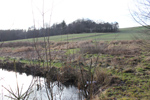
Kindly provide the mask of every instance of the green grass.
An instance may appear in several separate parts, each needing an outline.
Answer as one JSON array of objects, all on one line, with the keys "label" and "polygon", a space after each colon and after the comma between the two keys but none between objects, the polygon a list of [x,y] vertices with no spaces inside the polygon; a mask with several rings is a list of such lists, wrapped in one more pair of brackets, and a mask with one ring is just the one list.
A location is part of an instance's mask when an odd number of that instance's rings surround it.
[{"label": "green grass", "polygon": [[[123,28],[119,29],[119,32],[115,33],[90,33],[74,34],[62,35],[52,36],[48,37],[50,38],[50,41],[57,41],[55,42],[62,41],[67,41],[68,38],[68,41],[74,41],[89,40],[101,40],[105,41],[118,40],[131,40],[135,39],[133,37],[141,35],[144,32],[142,31],[149,30],[144,28],[145,27],[132,27],[130,28]],[[24,41],[28,41],[33,42],[34,39],[32,38],[28,39],[23,39],[19,40],[7,41],[10,42]],[[42,41],[45,39],[42,37],[38,38],[37,37],[38,41]]]},{"label": "green grass", "polygon": [[[89,59],[93,57],[95,58],[98,56],[99,56],[100,60],[99,64],[97,66],[102,69],[105,69],[110,75],[119,77],[120,80],[121,78],[121,82],[118,84],[109,87],[105,90],[104,95],[111,100],[111,98],[116,98],[119,100],[134,100],[138,99],[145,100],[149,100],[150,98],[150,66],[149,61],[145,60],[146,58],[150,56],[149,52],[150,51],[143,51],[137,58],[135,54],[135,57],[127,58],[124,57],[120,55],[116,55],[104,54],[100,55],[96,54],[87,54],[82,56],[85,56],[85,59]],[[67,41],[67,36],[69,40],[69,41],[73,41],[90,40],[101,40],[105,41],[118,40],[133,40],[134,38],[132,37],[137,36],[144,34],[141,32],[145,31],[149,31],[148,30],[142,27],[134,27],[132,28],[123,28],[117,33],[92,33],[74,34],[58,36],[52,36],[51,35],[50,40],[55,41]],[[56,60],[56,61],[51,62],[51,65],[59,68],[60,67],[65,66],[65,63]],[[66,55],[74,54],[78,53],[80,49],[78,48],[76,49],[70,49],[66,50]],[[36,64],[40,63],[38,61],[24,60],[20,60],[20,62],[28,64]],[[5,60],[9,61],[13,61],[13,58],[5,59],[4,57],[0,57],[0,60],[4,61]],[[33,39],[27,39],[23,40],[15,40],[15,42],[18,41],[33,41]],[[88,67],[90,66],[86,65],[84,66],[85,70],[88,70],[90,68]],[[77,66],[69,63],[68,65],[74,67],[76,67]],[[130,69],[134,71],[132,72],[125,72]],[[114,65],[113,62],[115,62],[115,58],[114,61],[112,58],[114,58],[116,57],[116,62]],[[134,59],[136,59],[137,65],[136,64],[132,64],[134,63]],[[42,41],[43,41],[43,38],[37,38]],[[42,63],[43,65],[42,61],[40,66],[43,66]],[[44,65],[46,65],[46,62],[44,62]],[[121,60],[117,60],[117,58],[119,59]],[[148,56],[145,55],[149,54]]]},{"label": "green grass", "polygon": [[66,54],[68,55],[73,54],[77,54],[75,53],[79,52],[80,49],[78,48],[76,49],[71,49],[67,50]]},{"label": "green grass", "polygon": [[[115,68],[111,69],[105,69],[109,74],[110,72],[112,76],[113,75],[119,77],[122,81],[123,82],[119,84],[121,85],[116,85],[108,88],[105,93],[105,97],[101,99],[104,100],[107,96],[107,99],[110,99],[115,97],[118,100],[149,100],[150,98],[150,74],[147,72],[150,72],[150,68],[149,61],[144,61],[145,57],[142,57],[146,55],[142,54],[144,55],[137,56],[140,57],[137,65],[135,66],[132,65],[133,61],[132,59],[138,59],[135,57],[120,59],[124,61],[124,62],[128,61],[128,62],[128,63],[122,66],[117,66],[116,64]],[[125,72],[128,68],[132,69],[135,72]],[[131,60],[129,61],[127,60]],[[117,64],[119,65],[119,63]]]},{"label": "green grass", "polygon": [[[14,58],[10,57],[9,58],[5,57],[0,57],[0,60],[4,62],[2,63],[9,62],[14,62],[14,60],[17,62],[26,63],[24,64],[31,65],[39,65],[40,62],[40,66],[43,67],[43,63],[45,67],[47,64],[47,62],[41,62],[39,61],[26,59],[20,60],[18,58]],[[53,61],[52,63],[51,61],[51,66],[53,66],[58,67],[58,68],[62,66],[62,62],[57,62]],[[48,64],[50,65],[50,61]]]},{"label": "green grass", "polygon": [[[118,76],[125,82],[123,86],[116,86],[112,88],[114,89],[110,88],[108,89],[107,96],[112,96],[112,95],[118,98],[130,97],[131,99],[131,97],[138,98],[145,98],[145,99],[143,100],[148,100],[149,96],[148,94],[150,93],[149,88],[150,80],[148,75],[148,78],[146,78],[146,76],[141,77],[137,76],[132,73],[120,73],[116,72],[112,74],[116,74]],[[120,95],[121,97],[118,96]],[[146,98],[145,97],[148,97]]]},{"label": "green grass", "polygon": [[124,28],[120,28],[120,32],[123,33],[138,33],[136,32],[140,33],[144,30],[149,30],[144,27],[138,26],[140,27],[134,27]]}]

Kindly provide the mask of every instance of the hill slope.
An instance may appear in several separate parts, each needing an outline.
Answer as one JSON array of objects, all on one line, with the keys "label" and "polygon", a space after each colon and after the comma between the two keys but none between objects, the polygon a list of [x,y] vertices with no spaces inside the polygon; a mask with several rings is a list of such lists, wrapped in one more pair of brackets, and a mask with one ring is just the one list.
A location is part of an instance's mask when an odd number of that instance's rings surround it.
[{"label": "hill slope", "polygon": [[[133,40],[135,36],[138,36],[147,31],[149,30],[143,27],[132,27],[130,28],[120,28],[120,31],[116,33],[90,33],[74,34],[63,35],[51,36],[49,37],[50,41],[75,41],[90,40],[101,40],[105,41],[118,40]],[[31,41],[31,43],[34,39],[32,37],[31,39],[28,39],[16,40],[10,42],[19,41]],[[42,37],[38,38],[35,40],[42,41],[45,39]],[[46,38],[48,38],[47,36]]]}]

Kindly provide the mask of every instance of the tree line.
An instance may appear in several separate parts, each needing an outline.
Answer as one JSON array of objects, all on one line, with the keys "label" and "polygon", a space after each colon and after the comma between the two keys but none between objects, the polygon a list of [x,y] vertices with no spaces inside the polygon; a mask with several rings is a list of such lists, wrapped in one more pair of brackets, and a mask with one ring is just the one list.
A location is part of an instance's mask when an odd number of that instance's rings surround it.
[{"label": "tree line", "polygon": [[56,23],[51,26],[52,27],[47,27],[38,29],[32,28],[34,29],[30,28],[27,31],[22,29],[18,30],[0,30],[0,41],[5,41],[21,39],[33,38],[37,37],[52,36],[56,35],[71,34],[78,33],[78,34],[82,33],[86,33],[103,32],[105,33],[110,32],[118,32],[119,26],[118,22],[111,23],[105,22],[97,23],[89,19],[79,19],[75,21],[74,21],[71,23],[67,25],[65,21],[63,21],[60,23]]}]

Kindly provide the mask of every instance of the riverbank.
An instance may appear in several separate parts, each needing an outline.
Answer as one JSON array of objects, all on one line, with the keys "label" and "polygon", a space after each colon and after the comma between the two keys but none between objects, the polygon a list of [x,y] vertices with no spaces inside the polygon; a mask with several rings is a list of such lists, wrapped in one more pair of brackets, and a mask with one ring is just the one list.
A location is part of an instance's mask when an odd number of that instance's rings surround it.
[{"label": "riverbank", "polygon": [[28,75],[43,77],[51,77],[51,80],[54,81],[58,81],[57,78],[59,77],[64,78],[61,76],[64,76],[66,70],[69,70],[68,72],[70,72],[70,73],[69,73],[64,77],[67,79],[62,80],[58,80],[62,82],[65,80],[65,82],[68,82],[76,84],[77,78],[77,76],[73,74],[72,75],[71,72],[76,73],[75,72],[77,73],[77,71],[74,70],[76,69],[72,70],[74,69],[69,69],[68,67],[68,69],[65,67],[66,69],[53,67],[49,68],[51,67],[45,67],[37,66],[39,65],[34,66],[19,62],[3,62],[1,59],[0,61],[0,68],[10,71],[13,71],[21,73],[26,73]]},{"label": "riverbank", "polygon": [[[6,100],[11,99],[10,97],[18,99],[20,94],[22,99],[26,98],[24,99],[29,100],[33,100],[37,99],[38,100],[40,97],[40,100],[49,100],[48,96],[46,95],[50,95],[56,100],[60,100],[61,97],[61,100],[66,100],[74,98],[74,100],[79,100],[84,99],[84,97],[80,91],[77,89],[79,88],[73,85],[68,83],[69,84],[62,84],[62,83],[57,81],[53,82],[50,82],[50,84],[52,85],[48,86],[49,83],[46,83],[47,81],[47,79],[42,77],[37,77],[39,76],[34,77],[31,75],[26,75],[25,73],[19,74],[21,73],[11,71],[3,70],[0,67],[0,99],[2,100]],[[50,91],[51,88],[53,91],[52,96],[51,93],[47,93],[46,90]],[[25,93],[27,94],[30,93],[29,95],[22,95]],[[13,93],[17,96],[12,95],[10,94]],[[8,89],[9,91],[6,90]],[[19,92],[19,96],[18,94]],[[68,95],[69,94],[71,95]]]},{"label": "riverbank", "polygon": [[[51,45],[52,47],[50,53],[50,60],[46,60],[45,53],[44,54],[45,49],[41,48],[41,45],[37,50],[43,58],[43,60],[38,60],[38,54],[35,55],[36,51],[33,47],[5,47],[0,50],[5,52],[4,53],[0,52],[3,57],[1,57],[0,67],[4,69],[15,70],[16,65],[16,70],[37,76],[47,77],[47,79],[52,80],[58,80],[63,83],[67,82],[71,82],[75,83],[78,88],[86,91],[90,92],[90,88],[85,87],[86,83],[91,81],[95,84],[89,86],[93,88],[92,92],[94,97],[96,97],[101,100],[122,99],[144,99],[148,100],[150,97],[150,67],[149,63],[150,59],[149,47],[144,47],[149,41],[144,42],[140,40],[135,41],[115,41],[107,42],[99,41],[101,42],[86,41],[70,43],[66,42],[58,43],[52,43]],[[46,67],[48,63],[49,67]],[[14,62],[15,59],[15,64]]]}]

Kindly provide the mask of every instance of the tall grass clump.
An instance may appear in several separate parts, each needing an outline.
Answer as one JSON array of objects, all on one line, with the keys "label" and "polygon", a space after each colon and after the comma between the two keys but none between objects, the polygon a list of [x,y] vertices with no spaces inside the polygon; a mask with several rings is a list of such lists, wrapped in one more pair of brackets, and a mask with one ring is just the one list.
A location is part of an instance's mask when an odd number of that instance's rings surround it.
[{"label": "tall grass clump", "polygon": [[113,41],[111,42],[101,42],[103,43],[99,42],[91,43],[84,44],[80,44],[80,53],[89,54],[103,54],[118,55],[131,55],[139,53],[141,49],[137,42],[139,41]]},{"label": "tall grass clump", "polygon": [[106,43],[102,44],[95,42],[97,43],[90,43],[84,44],[80,44],[80,52],[83,54],[87,53],[88,54],[93,54],[104,53],[106,50],[108,46],[108,44]]}]

